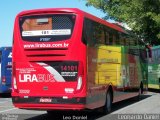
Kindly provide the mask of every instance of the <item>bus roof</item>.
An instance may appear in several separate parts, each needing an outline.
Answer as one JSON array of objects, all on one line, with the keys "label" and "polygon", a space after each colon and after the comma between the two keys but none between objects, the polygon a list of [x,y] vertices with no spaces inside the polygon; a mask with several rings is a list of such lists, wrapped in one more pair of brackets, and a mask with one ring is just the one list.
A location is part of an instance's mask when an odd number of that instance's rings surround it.
[{"label": "bus roof", "polygon": [[89,18],[97,22],[99,22],[107,26],[120,32],[127,33],[125,30],[118,26],[114,24],[107,22],[107,21],[97,17],[93,15],[83,11],[77,8],[47,8],[43,9],[39,9],[29,10],[23,11],[18,14],[18,16],[21,16],[33,14],[48,13],[53,12],[57,12],[62,13],[60,12],[65,13],[73,13],[80,14],[87,18]]}]

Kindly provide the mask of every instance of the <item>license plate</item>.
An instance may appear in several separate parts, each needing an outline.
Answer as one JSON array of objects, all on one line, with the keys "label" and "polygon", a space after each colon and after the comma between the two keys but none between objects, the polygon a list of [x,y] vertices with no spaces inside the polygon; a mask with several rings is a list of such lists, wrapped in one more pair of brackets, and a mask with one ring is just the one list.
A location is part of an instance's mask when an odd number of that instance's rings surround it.
[{"label": "license plate", "polygon": [[51,103],[52,101],[52,99],[50,98],[40,98],[39,102],[44,103]]}]

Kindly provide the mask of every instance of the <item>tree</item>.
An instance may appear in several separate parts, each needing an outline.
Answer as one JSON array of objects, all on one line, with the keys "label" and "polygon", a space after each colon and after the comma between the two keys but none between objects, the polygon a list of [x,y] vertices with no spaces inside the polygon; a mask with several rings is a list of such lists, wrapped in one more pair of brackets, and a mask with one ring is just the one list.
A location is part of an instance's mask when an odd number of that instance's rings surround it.
[{"label": "tree", "polygon": [[105,19],[112,19],[116,21],[126,23],[132,30],[134,32],[138,35],[140,36],[148,42],[152,43],[150,44],[160,45],[160,0],[85,0],[87,1],[86,5],[89,6],[93,6],[96,8],[101,10],[105,13],[106,13]]}]

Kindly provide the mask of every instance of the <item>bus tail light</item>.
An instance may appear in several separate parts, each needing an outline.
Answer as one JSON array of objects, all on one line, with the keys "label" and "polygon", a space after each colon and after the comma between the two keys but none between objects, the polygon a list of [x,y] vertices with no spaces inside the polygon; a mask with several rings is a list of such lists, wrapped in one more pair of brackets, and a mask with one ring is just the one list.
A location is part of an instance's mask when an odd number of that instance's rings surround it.
[{"label": "bus tail light", "polygon": [[13,80],[13,83],[12,81],[13,87],[13,88],[15,91],[19,91],[18,90],[16,79],[16,75],[15,62],[13,62],[12,74],[13,78],[12,76]]},{"label": "bus tail light", "polygon": [[78,76],[77,80],[77,84],[76,91],[80,91],[82,89],[83,85],[83,77],[82,77],[84,74],[84,70],[83,63],[81,62],[79,62]]},{"label": "bus tail light", "polygon": [[17,90],[17,86],[16,79],[17,78],[13,77],[13,87],[16,91]]},{"label": "bus tail light", "polygon": [[4,84],[5,86],[6,82],[6,77],[4,75],[2,78],[2,84]]},{"label": "bus tail light", "polygon": [[80,76],[79,75],[77,83],[77,87],[76,90],[80,90],[82,86],[82,77]]}]

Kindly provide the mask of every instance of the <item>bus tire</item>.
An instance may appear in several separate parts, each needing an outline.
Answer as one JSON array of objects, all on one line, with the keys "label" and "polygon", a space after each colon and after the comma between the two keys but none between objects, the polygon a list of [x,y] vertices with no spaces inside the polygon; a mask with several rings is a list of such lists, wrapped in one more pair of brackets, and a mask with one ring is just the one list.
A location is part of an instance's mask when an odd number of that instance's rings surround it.
[{"label": "bus tire", "polygon": [[103,107],[103,113],[106,114],[110,113],[111,112],[112,104],[112,96],[111,91],[108,91],[106,94],[106,101],[104,106]]},{"label": "bus tire", "polygon": [[53,113],[53,111],[47,111],[47,113],[50,117]]},{"label": "bus tire", "polygon": [[143,83],[141,81],[138,93],[138,97],[137,95],[136,100],[137,101],[141,100],[141,96],[143,93]]},{"label": "bus tire", "polygon": [[141,82],[139,91],[139,95],[143,94],[143,83]]},{"label": "bus tire", "polygon": [[59,114],[59,111],[55,110],[51,110],[47,111],[48,116],[52,116],[56,114]]}]

